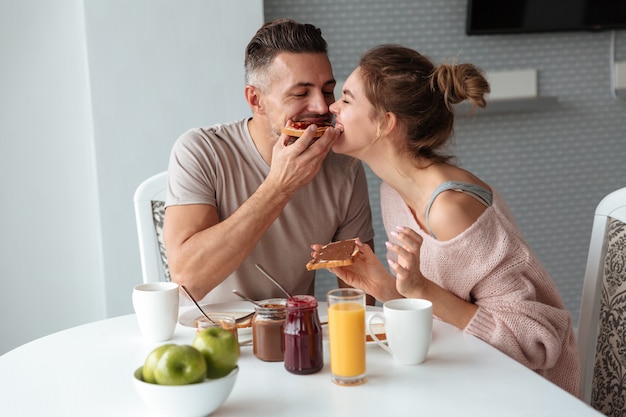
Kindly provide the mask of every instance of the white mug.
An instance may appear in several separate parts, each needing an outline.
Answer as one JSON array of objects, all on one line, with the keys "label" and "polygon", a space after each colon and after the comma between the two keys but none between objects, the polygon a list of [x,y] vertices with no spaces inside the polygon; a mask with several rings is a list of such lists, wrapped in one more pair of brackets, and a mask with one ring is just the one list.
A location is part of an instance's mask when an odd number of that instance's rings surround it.
[{"label": "white mug", "polygon": [[[376,343],[391,354],[399,364],[413,365],[422,363],[425,359],[430,346],[432,331],[432,302],[422,299],[406,298],[390,300],[383,304],[383,314],[375,313],[368,318],[367,325],[367,331]],[[377,337],[371,326],[374,321],[383,322],[385,326],[387,345]]]},{"label": "white mug", "polygon": [[132,295],[132,300],[139,327],[144,337],[150,341],[157,342],[168,340],[173,336],[178,316],[179,302],[179,285],[172,282],[153,282],[142,284],[135,286]]}]

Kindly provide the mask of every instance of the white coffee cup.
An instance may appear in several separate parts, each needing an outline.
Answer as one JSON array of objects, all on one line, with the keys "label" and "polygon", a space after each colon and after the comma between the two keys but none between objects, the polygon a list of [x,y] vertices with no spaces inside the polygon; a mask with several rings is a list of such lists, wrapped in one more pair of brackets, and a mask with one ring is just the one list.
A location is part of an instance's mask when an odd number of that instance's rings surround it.
[{"label": "white coffee cup", "polygon": [[173,336],[178,316],[179,302],[179,285],[172,282],[153,282],[151,283],[146,283],[135,286],[132,295],[132,300],[139,327],[144,337],[150,341],[157,342],[168,340]]},{"label": "white coffee cup", "polygon": [[[383,304],[383,314],[375,313],[369,316],[367,323],[367,331],[376,343],[391,354],[399,364],[413,365],[422,363],[425,359],[430,346],[433,320],[432,311],[432,302],[422,299],[406,298],[390,300]],[[387,345],[377,337],[372,328],[372,323],[381,321],[385,324]]]}]

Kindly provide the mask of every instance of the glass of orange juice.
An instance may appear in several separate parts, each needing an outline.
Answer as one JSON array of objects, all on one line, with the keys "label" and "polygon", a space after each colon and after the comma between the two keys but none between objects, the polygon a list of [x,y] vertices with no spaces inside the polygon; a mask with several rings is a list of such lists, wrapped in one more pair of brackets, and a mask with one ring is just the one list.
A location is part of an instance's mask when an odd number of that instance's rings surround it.
[{"label": "glass of orange juice", "polygon": [[333,289],[327,293],[328,309],[328,333],[330,352],[331,379],[335,384],[348,386],[366,383],[366,362],[365,353],[366,349],[365,322],[365,292],[359,289],[345,288]]}]

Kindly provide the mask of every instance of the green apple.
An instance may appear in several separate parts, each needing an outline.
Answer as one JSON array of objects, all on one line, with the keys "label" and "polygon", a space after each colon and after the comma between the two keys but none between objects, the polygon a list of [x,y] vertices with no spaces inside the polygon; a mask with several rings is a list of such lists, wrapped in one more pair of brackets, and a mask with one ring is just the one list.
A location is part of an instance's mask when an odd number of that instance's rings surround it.
[{"label": "green apple", "polygon": [[154,371],[156,370],[157,364],[159,360],[167,348],[175,344],[165,344],[156,348],[150,352],[146,359],[144,363],[142,372],[144,381],[150,383],[156,383],[156,379],[154,375]]},{"label": "green apple", "polygon": [[191,344],[203,354],[207,364],[207,377],[211,379],[219,378],[227,375],[236,367],[240,354],[239,345],[235,337],[230,331],[216,327],[205,329],[198,333]]},{"label": "green apple", "polygon": [[173,345],[165,348],[158,361],[154,370],[154,377],[157,384],[162,385],[183,385],[197,383],[202,381],[206,378],[207,372],[207,365],[203,354],[195,348],[189,345]]}]

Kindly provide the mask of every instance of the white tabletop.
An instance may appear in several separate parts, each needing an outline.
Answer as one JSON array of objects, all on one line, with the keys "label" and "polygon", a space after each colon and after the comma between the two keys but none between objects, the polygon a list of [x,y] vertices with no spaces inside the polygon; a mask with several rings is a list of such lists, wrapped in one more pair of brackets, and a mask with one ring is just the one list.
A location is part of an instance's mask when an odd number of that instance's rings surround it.
[{"label": "white tabletop", "polygon": [[[229,398],[212,416],[397,416],[401,415],[444,416],[601,416],[595,410],[475,337],[467,335],[447,324],[435,321],[433,341],[426,361],[422,365],[406,366],[396,364],[391,356],[376,345],[367,347],[367,384],[345,388],[330,382],[327,345],[325,343],[325,365],[321,372],[310,375],[293,375],[286,371],[282,362],[271,363],[260,361],[253,355],[251,346],[242,347],[238,380]],[[96,322],[59,332],[23,345],[0,357],[0,416],[55,416],[64,417],[81,416],[149,416],[153,414],[137,395],[132,384],[132,374],[143,362],[146,356],[157,344],[145,342],[141,336],[133,314]],[[178,325],[171,343],[190,344],[195,334],[194,329]]]}]

